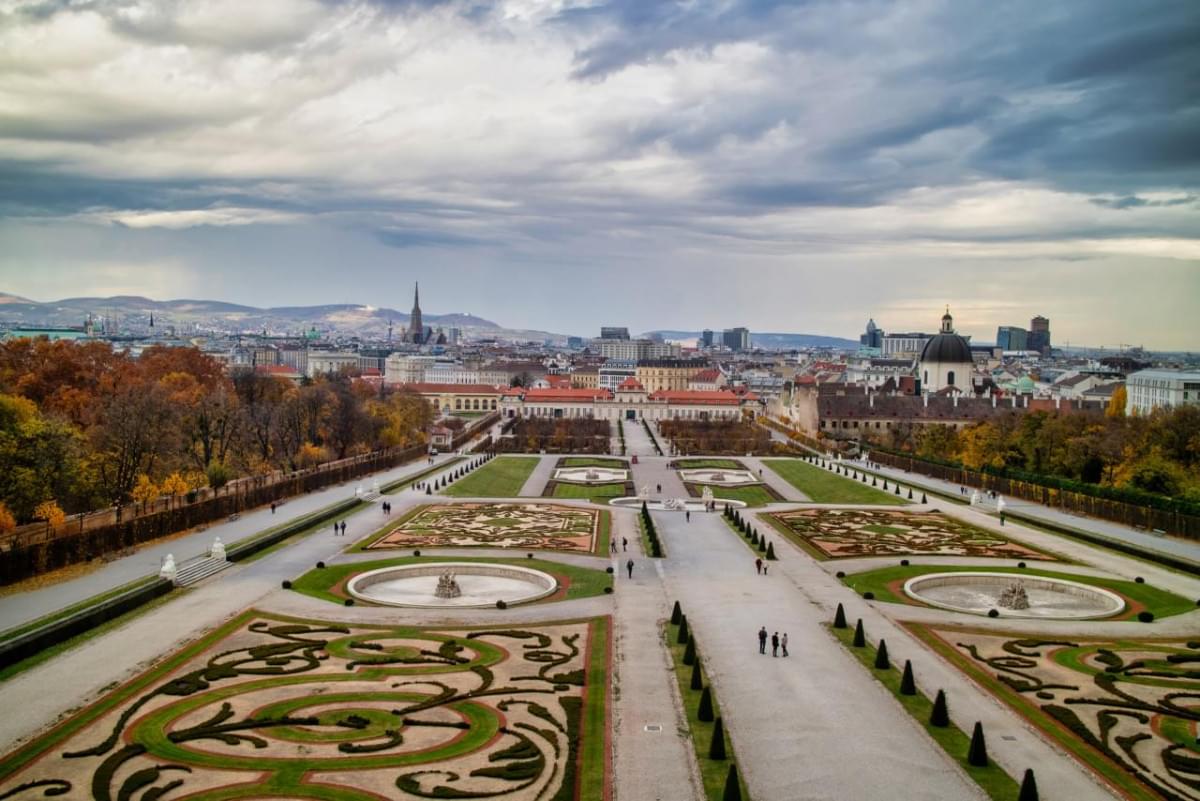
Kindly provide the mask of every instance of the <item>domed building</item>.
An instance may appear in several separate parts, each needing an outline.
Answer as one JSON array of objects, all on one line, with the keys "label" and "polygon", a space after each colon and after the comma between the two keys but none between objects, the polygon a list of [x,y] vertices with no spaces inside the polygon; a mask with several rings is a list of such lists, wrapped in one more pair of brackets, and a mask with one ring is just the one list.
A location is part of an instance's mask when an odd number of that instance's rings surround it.
[{"label": "domed building", "polygon": [[936,393],[951,387],[963,393],[972,393],[974,362],[967,339],[954,332],[952,317],[948,309],[942,318],[940,332],[926,343],[918,360],[918,375],[923,393]]}]

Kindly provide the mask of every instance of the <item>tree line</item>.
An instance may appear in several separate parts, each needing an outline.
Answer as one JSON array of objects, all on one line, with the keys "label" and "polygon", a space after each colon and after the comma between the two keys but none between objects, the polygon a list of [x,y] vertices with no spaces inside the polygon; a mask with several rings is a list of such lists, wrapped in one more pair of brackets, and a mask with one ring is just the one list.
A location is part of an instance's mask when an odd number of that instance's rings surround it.
[{"label": "tree line", "polygon": [[433,413],[430,405],[412,392],[380,390],[346,373],[295,383],[248,369],[225,370],[220,362],[195,348],[152,346],[136,358],[100,342],[51,341],[41,338],[0,342],[0,466],[0,531],[37,519],[59,524],[65,514],[179,494],[203,487],[218,488],[236,477],[304,468],[390,446],[407,447],[424,442]]}]

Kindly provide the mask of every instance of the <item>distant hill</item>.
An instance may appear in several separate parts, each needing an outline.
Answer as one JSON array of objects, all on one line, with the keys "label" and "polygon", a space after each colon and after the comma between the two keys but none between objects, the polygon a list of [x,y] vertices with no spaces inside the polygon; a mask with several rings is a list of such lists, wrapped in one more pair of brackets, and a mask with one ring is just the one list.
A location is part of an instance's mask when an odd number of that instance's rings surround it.
[{"label": "distant hill", "polygon": [[[812,348],[854,349],[859,346],[859,341],[822,335],[782,333],[761,333],[751,331],[751,345],[765,350],[790,350]],[[699,339],[702,332],[698,331],[661,330],[648,332],[642,336],[660,336],[664,339],[671,340]],[[713,331],[718,336],[720,332]]]},{"label": "distant hill", "polygon": [[[377,336],[385,335],[390,324],[397,332],[409,324],[409,314],[395,309],[351,304],[337,304],[262,308],[211,300],[195,299],[154,300],[140,296],[76,297],[43,303],[0,292],[0,323],[11,325],[47,326],[79,326],[89,314],[95,317],[112,315],[127,323],[147,321],[152,313],[158,326],[192,324],[234,332],[266,329],[273,333],[298,333],[315,326],[318,330]],[[508,329],[492,321],[465,313],[454,312],[445,314],[422,314],[425,325],[461,328],[468,336],[506,339],[565,342],[565,336],[537,330]]]}]

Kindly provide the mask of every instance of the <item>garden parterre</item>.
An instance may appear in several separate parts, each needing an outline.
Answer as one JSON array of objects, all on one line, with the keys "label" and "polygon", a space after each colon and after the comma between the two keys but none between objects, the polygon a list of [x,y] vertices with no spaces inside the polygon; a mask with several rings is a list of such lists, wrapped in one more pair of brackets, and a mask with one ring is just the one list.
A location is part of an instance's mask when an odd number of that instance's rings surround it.
[{"label": "garden parterre", "polygon": [[502,547],[544,549],[587,553],[596,549],[600,531],[601,511],[555,504],[514,502],[510,503],[460,503],[426,506],[397,523],[395,527],[369,544],[367,549],[462,547]]},{"label": "garden parterre", "polygon": [[602,799],[607,760],[605,732],[608,618],[499,629],[425,629],[298,621],[251,611],[242,615],[91,706],[0,762],[0,798],[29,798],[58,794],[107,801],[139,797],[145,801],[180,795],[203,800],[273,796],[358,801],[382,798],[490,798],[516,801]]}]

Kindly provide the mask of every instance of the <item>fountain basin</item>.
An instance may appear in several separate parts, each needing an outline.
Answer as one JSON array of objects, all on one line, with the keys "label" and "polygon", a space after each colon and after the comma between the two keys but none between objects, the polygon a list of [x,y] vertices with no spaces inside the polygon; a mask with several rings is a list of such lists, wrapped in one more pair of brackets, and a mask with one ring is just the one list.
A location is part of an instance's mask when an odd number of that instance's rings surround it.
[{"label": "fountain basin", "polygon": [[604,467],[593,467],[560,468],[555,470],[554,481],[588,484],[597,483],[608,483],[629,480],[629,470]]},{"label": "fountain basin", "polygon": [[[693,499],[683,500],[679,506],[673,508],[670,504],[670,499],[655,499],[627,496],[608,500],[609,505],[625,508],[641,508],[643,502],[645,502],[649,511],[676,511],[705,512],[705,501],[701,499]],[[735,508],[744,508],[748,505],[744,501],[737,500],[716,498],[717,508],[721,509],[726,505]]]},{"label": "fountain basin", "polygon": [[[356,575],[347,583],[346,590],[354,598],[372,603],[390,606],[425,608],[474,608],[494,606],[501,599],[508,605],[532,602],[553,594],[558,589],[558,582],[552,575],[536,569],[509,565],[468,562],[436,562],[380,568]],[[454,598],[437,598],[435,594],[440,577],[447,572],[453,573],[462,593]]]},{"label": "fountain basin", "polygon": [[760,483],[760,479],[749,470],[733,469],[709,469],[683,469],[678,471],[683,481],[689,483],[706,484],[717,486],[741,486]]},{"label": "fountain basin", "polygon": [[[1003,617],[1054,619],[1092,619],[1109,617],[1124,611],[1125,603],[1121,597],[1107,590],[1078,582],[1032,575],[985,572],[946,572],[921,575],[908,580],[902,589],[908,597],[937,608],[986,616],[993,608]],[[1000,606],[999,599],[1004,590],[1017,582],[1023,585],[1030,607],[1023,609],[1012,609]]]}]

